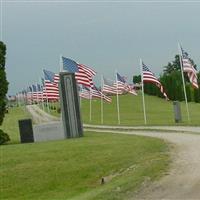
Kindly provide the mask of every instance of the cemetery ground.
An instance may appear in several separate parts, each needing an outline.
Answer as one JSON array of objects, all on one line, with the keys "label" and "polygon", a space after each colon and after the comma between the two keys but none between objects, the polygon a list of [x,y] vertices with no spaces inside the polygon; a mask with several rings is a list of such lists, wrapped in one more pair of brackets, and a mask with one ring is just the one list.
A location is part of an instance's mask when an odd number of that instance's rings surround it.
[{"label": "cemetery ground", "polygon": [[[88,199],[127,199],[134,196],[134,191],[140,187],[143,182],[149,182],[157,179],[164,175],[169,168],[170,158],[169,149],[169,145],[162,140],[148,137],[107,133],[103,133],[85,132],[82,138],[58,141],[23,144],[19,144],[19,136],[17,120],[28,117],[28,113],[21,107],[11,108],[5,118],[2,129],[10,135],[11,139],[9,144],[1,146],[1,158],[0,173],[1,179],[0,183],[1,193],[0,198],[4,199]],[[101,184],[101,177],[105,177],[105,183]]]},{"label": "cemetery ground", "polygon": [[[124,131],[104,130],[85,132],[84,137],[71,140],[56,141],[26,144],[19,144],[19,136],[17,122],[18,119],[30,117],[28,113],[21,107],[10,109],[1,128],[11,136],[11,143],[1,146],[1,158],[0,174],[3,181],[0,182],[1,194],[2,199],[95,199],[150,199],[198,199],[200,195],[199,187],[200,173],[200,162],[199,158],[200,146],[200,137],[199,133],[191,134],[181,132],[149,131]],[[173,107],[172,102],[155,97],[145,96],[147,112],[147,125],[175,125],[173,115]],[[128,95],[126,96],[120,96],[121,124],[131,126],[136,125],[143,125],[143,117],[141,99],[141,95],[135,96]],[[96,100],[92,102],[92,122],[89,121],[89,101],[81,101],[82,116],[84,123],[100,124],[100,101]],[[184,102],[181,103],[183,122],[178,125],[190,125],[195,126],[200,124],[200,104],[189,103],[191,122],[187,123],[187,117]],[[116,99],[113,98],[113,104],[104,104],[104,124],[117,125]],[[105,177],[105,183],[101,184],[101,177]],[[54,110],[51,110],[51,114],[59,116]]]},{"label": "cemetery ground", "polygon": [[[200,126],[200,103],[189,102],[188,104],[190,116],[190,122],[188,122],[186,109],[185,102],[180,102],[182,115],[182,122],[177,124],[174,120],[173,102],[153,96],[145,95],[146,112],[147,120],[147,124],[152,126],[157,125],[187,125]],[[142,97],[140,93],[136,96],[132,95],[120,95],[119,98],[120,117],[121,125],[134,126],[139,126],[144,125],[144,120],[142,102]],[[90,101],[88,100],[82,99],[80,103],[81,105],[82,118],[84,123],[89,124],[101,124],[101,99],[92,100],[92,106],[91,122],[90,119]],[[118,125],[117,110],[116,100],[116,96],[112,96],[112,104],[107,103],[103,103],[103,125]],[[59,117],[60,115],[56,111],[56,109],[50,109],[50,114],[55,115],[53,116]],[[58,107],[57,103],[50,103],[51,108],[55,107],[56,108]],[[45,107],[46,112],[48,112],[47,108]],[[40,107],[42,108],[42,104]]]}]

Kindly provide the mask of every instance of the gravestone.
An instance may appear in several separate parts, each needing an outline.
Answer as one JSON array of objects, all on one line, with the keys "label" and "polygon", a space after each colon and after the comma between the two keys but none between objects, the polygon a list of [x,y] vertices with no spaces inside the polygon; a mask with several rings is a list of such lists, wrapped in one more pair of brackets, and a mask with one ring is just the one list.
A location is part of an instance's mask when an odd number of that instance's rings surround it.
[{"label": "gravestone", "polygon": [[175,101],[173,102],[174,112],[174,118],[176,123],[178,123],[182,121],[181,112],[180,102],[179,101]]},{"label": "gravestone", "polygon": [[19,127],[20,137],[21,143],[27,143],[34,142],[33,130],[32,125],[32,120],[30,119],[22,119],[24,120],[20,120],[18,121]]}]

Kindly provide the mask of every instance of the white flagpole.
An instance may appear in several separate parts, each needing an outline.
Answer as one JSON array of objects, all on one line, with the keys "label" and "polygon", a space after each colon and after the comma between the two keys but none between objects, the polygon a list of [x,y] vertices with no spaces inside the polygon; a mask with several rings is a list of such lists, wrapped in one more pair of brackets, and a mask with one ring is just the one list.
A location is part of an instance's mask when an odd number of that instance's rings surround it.
[{"label": "white flagpole", "polygon": [[190,116],[189,112],[188,103],[186,91],[185,83],[183,69],[182,56],[182,52],[180,44],[178,43],[179,54],[179,58],[181,67],[181,72],[183,85],[184,93],[185,100],[187,113],[188,122],[190,122]]},{"label": "white flagpole", "polygon": [[46,85],[45,87],[46,99],[47,107],[49,114],[50,112],[49,104],[48,97],[46,90]]},{"label": "white flagpole", "polygon": [[60,72],[64,71],[63,70],[62,59],[62,54],[60,54],[60,58],[59,62],[60,68]]},{"label": "white flagpole", "polygon": [[[49,103],[48,98],[47,92],[46,91],[45,78],[44,79],[44,84],[46,97],[46,102],[48,113],[50,113]],[[44,73],[44,70],[43,71]]]},{"label": "white flagpole", "polygon": [[142,89],[142,93],[143,107],[144,120],[145,126],[147,124],[146,115],[145,98],[144,100],[144,89],[143,76],[142,61],[140,58],[140,64],[141,78]]},{"label": "white flagpole", "polygon": [[[42,108],[44,112],[44,105],[43,92],[43,88],[44,86],[42,82],[42,91],[39,92],[42,92],[42,98],[41,96],[42,100],[40,99],[42,102]],[[41,80],[39,77],[39,85],[41,81]],[[41,90],[41,85],[40,88]]]},{"label": "white flagpole", "polygon": [[102,90],[104,82],[103,81],[103,75],[101,75],[101,124],[105,123],[104,122],[104,116],[103,109],[104,111],[103,106],[103,95]]},{"label": "white flagpole", "polygon": [[37,93],[36,92],[37,98],[37,106],[39,104],[38,91],[38,87],[37,82],[35,86],[36,86],[36,91]]},{"label": "white flagpole", "polygon": [[117,110],[118,122],[119,126],[120,124],[120,114],[119,101],[118,87],[117,74],[117,69],[116,71],[116,78],[117,92]]},{"label": "white flagpole", "polygon": [[[64,72],[63,67],[62,54],[60,54],[59,64],[60,66],[60,72],[63,72],[63,70]],[[61,112],[60,115],[60,119],[62,122],[62,113],[60,99],[60,90],[59,92],[59,96],[58,103],[60,107]],[[60,88],[60,84],[59,82],[58,88]],[[59,80],[60,82],[60,78],[59,76]]]},{"label": "white flagpole", "polygon": [[42,108],[44,111],[44,101],[43,92],[43,88],[42,90]]},{"label": "white flagpole", "polygon": [[90,86],[90,112],[89,117],[91,123],[92,120],[92,90]]},{"label": "white flagpole", "polygon": [[33,96],[33,85],[31,85],[32,90],[31,93],[32,104],[34,105],[35,102]]}]

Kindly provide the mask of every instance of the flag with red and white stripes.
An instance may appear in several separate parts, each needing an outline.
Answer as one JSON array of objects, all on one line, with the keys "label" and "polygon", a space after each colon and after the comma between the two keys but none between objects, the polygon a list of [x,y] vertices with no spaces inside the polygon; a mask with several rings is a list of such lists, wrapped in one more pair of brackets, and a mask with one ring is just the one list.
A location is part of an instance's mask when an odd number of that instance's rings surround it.
[{"label": "flag with red and white stripes", "polygon": [[103,81],[102,92],[108,94],[117,94],[118,93],[116,85],[114,81],[109,79],[107,79],[104,77],[103,76]]},{"label": "flag with red and white stripes", "polygon": [[59,98],[59,93],[58,84],[54,82],[55,75],[56,74],[52,72],[47,70],[43,70],[44,74],[44,78],[43,95],[43,99],[45,99],[49,101],[57,101]]},{"label": "flag with red and white stripes", "polygon": [[143,82],[148,82],[156,84],[156,85],[160,90],[164,97],[168,100],[168,97],[165,91],[164,90],[164,89],[161,83],[160,82],[155,76],[143,62],[142,65],[142,70]]},{"label": "flag with red and white stripes", "polygon": [[129,84],[127,82],[124,76],[123,78],[118,72],[117,74],[117,87],[119,91],[119,94],[126,92],[130,93],[134,95],[138,95],[137,94],[134,88]]},{"label": "flag with red and white stripes", "polygon": [[79,96],[86,99],[93,99],[97,98],[102,99],[107,102],[110,103],[112,102],[112,99],[104,94],[94,85],[93,88],[90,88],[83,86],[81,92],[80,90]]},{"label": "flag with red and white stripes", "polygon": [[97,98],[101,98],[105,101],[109,103],[113,102],[112,101],[112,99],[104,94],[94,85],[95,86],[91,89],[92,91],[92,97]]},{"label": "flag with red and white stripes", "polygon": [[199,88],[197,80],[197,71],[194,67],[189,56],[187,52],[182,49],[182,46],[181,49],[182,57],[181,55],[182,61],[183,71],[186,72],[191,83],[194,88],[197,89]]},{"label": "flag with red and white stripes", "polygon": [[92,79],[94,78],[92,77],[96,75],[96,72],[92,69],[82,64],[79,64],[77,63],[73,60],[68,58],[62,57],[63,69],[67,71],[75,74],[75,78],[78,84],[81,84],[87,87],[91,87],[92,88],[94,84]]}]

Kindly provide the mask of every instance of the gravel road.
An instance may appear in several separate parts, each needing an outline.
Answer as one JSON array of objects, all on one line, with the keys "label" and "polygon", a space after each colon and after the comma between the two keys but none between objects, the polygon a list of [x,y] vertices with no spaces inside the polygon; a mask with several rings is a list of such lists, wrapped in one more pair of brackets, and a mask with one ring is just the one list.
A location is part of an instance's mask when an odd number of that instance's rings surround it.
[{"label": "gravel road", "polygon": [[38,124],[46,122],[56,121],[60,119],[58,118],[53,116],[47,113],[41,109],[36,105],[27,105],[26,107],[28,111],[31,115],[34,122]]}]

